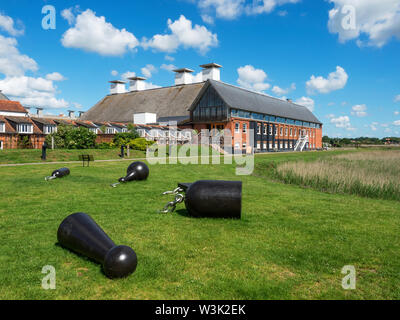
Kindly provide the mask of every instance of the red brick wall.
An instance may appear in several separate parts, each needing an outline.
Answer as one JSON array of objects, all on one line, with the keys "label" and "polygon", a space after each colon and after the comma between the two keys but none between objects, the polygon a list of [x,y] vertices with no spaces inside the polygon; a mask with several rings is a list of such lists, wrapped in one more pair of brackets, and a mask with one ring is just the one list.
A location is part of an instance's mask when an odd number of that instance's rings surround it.
[{"label": "red brick wall", "polygon": [[116,135],[112,134],[98,134],[96,138],[96,142],[97,144],[104,143],[109,143],[113,142],[114,136]]}]

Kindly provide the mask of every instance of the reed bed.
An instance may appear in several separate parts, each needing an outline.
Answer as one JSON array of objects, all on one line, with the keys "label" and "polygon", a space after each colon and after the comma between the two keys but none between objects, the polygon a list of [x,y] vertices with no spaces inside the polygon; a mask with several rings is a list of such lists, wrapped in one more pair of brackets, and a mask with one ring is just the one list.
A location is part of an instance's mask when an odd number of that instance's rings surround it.
[{"label": "reed bed", "polygon": [[297,162],[288,162],[278,165],[275,172],[278,178],[286,183],[312,187],[324,191],[334,193],[348,193],[373,198],[380,198],[400,201],[400,150],[391,150],[389,151],[375,151],[352,153],[339,155],[332,157],[310,162],[301,161]]}]

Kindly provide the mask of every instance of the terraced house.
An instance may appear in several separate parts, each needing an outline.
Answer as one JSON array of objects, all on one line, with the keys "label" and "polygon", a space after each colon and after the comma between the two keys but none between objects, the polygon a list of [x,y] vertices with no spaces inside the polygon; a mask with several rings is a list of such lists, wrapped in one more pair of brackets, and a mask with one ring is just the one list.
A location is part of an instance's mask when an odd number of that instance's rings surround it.
[{"label": "terraced house", "polygon": [[191,69],[185,68],[175,70],[175,82],[173,86],[145,90],[145,78],[139,77],[131,78],[128,92],[123,81],[111,81],[111,88],[110,93],[83,115],[84,119],[94,121],[116,121],[125,123],[132,122],[136,123],[135,119],[142,118],[140,124],[176,121],[181,129],[193,129],[199,132],[205,129],[229,129],[232,134],[232,140],[230,144],[233,149],[239,149],[246,152],[254,150],[255,152],[316,150],[322,148],[322,129],[323,125],[311,111],[305,107],[294,103],[290,100],[283,100],[235,86],[220,81],[220,65],[213,63],[202,65],[202,82],[192,83]]}]

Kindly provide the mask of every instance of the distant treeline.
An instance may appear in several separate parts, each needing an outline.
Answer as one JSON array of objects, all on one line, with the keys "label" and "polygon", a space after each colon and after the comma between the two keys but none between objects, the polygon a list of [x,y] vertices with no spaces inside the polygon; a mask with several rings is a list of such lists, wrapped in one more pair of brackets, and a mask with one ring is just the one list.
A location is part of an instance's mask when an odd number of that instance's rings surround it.
[{"label": "distant treeline", "polygon": [[340,147],[352,145],[375,145],[396,144],[400,144],[400,138],[398,137],[386,137],[381,139],[377,138],[364,137],[354,138],[332,138],[324,135],[323,139],[323,143],[328,144],[334,147]]}]

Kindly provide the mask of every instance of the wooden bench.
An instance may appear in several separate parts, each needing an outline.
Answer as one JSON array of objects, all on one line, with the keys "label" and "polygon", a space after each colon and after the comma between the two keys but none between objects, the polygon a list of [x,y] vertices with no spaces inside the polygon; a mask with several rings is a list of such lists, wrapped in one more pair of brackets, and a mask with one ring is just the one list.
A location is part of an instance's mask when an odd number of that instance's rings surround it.
[{"label": "wooden bench", "polygon": [[87,165],[89,168],[91,160],[92,162],[94,161],[94,157],[91,155],[79,155],[79,161],[82,161],[83,163],[83,167],[85,167],[85,162],[87,162]]}]

